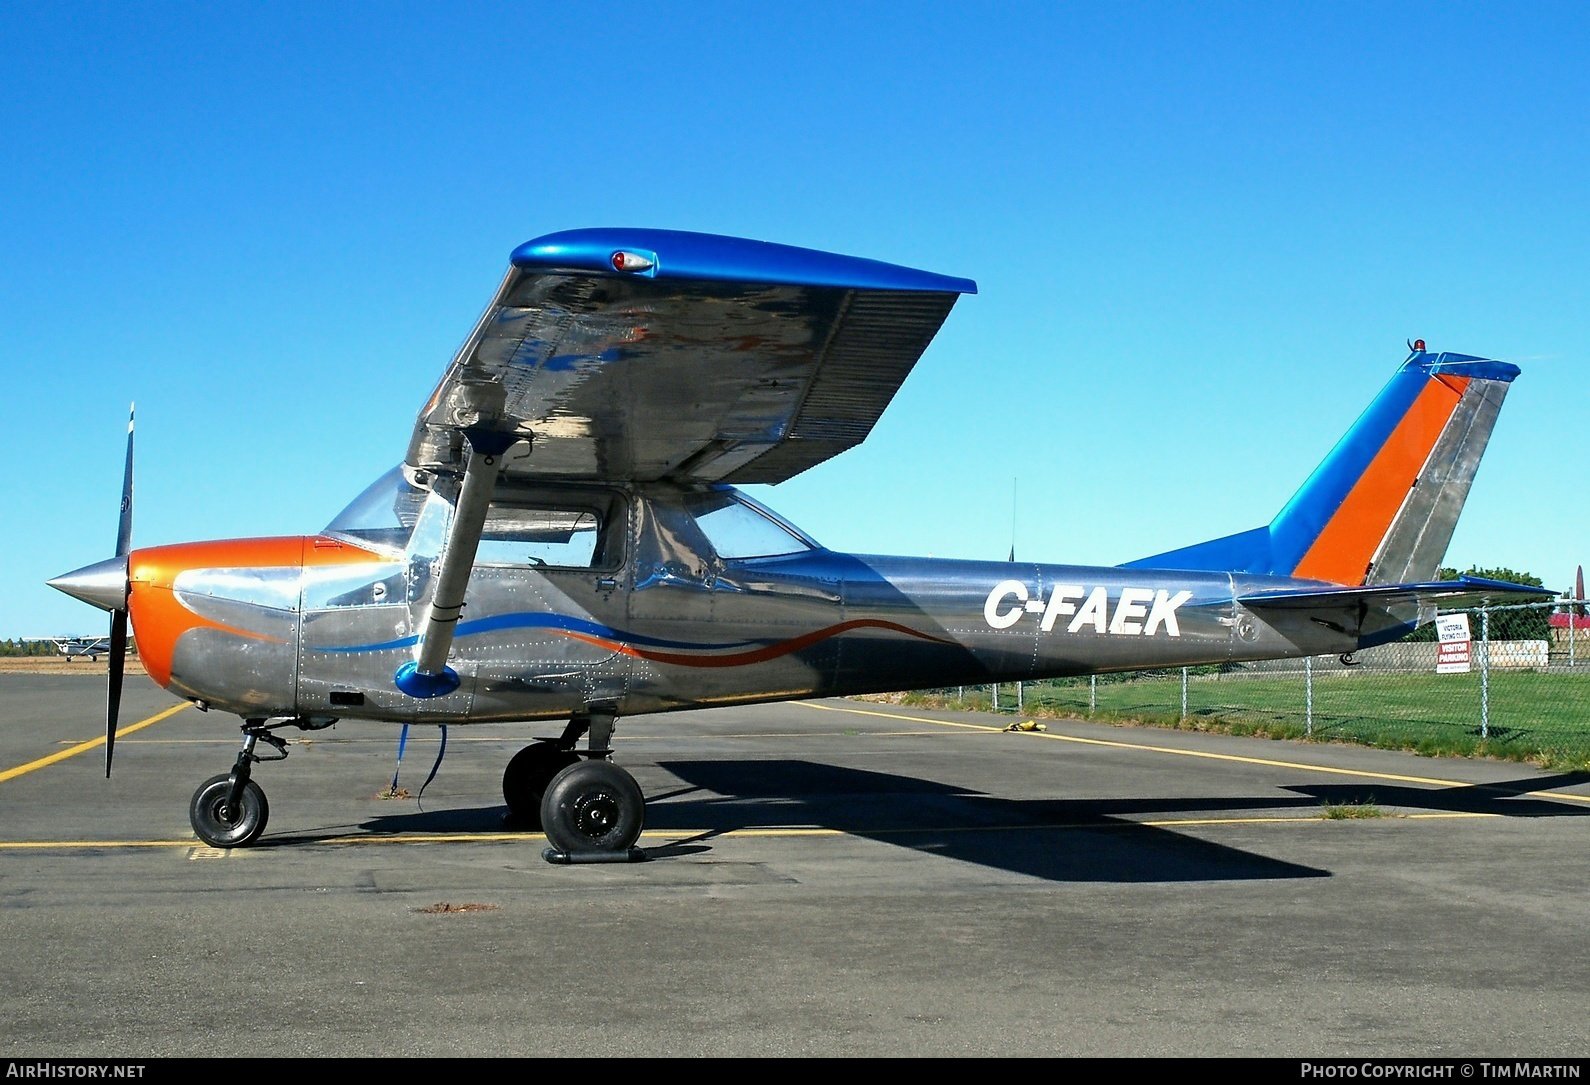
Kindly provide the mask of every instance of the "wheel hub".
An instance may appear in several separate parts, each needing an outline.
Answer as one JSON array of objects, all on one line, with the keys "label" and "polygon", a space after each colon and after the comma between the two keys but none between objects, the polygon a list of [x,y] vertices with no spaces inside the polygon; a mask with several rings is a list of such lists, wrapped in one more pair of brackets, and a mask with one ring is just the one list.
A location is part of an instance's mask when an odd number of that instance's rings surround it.
[{"label": "wheel hub", "polygon": [[572,805],[574,826],[578,832],[590,839],[598,839],[610,830],[617,820],[619,813],[619,806],[616,796],[604,789],[598,789],[581,794]]}]

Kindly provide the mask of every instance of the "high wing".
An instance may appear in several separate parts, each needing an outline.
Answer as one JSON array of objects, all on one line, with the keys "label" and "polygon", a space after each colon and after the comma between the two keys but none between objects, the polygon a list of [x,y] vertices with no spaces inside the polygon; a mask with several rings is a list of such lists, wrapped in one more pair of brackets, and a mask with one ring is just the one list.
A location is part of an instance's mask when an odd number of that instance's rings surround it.
[{"label": "high wing", "polygon": [[419,417],[406,459],[410,469],[459,473],[483,433],[500,445],[523,439],[501,466],[507,476],[642,481],[661,479],[758,483],[780,482],[863,441],[962,293],[976,293],[974,282],[878,262],[756,241],[675,231],[594,228],[547,235],[515,249],[506,278]]},{"label": "high wing", "polygon": [[446,664],[494,488],[502,476],[620,481],[780,482],[863,441],[962,293],[976,292],[972,282],[867,260],[742,239],[669,231],[604,229],[554,233],[519,246],[500,289],[421,413],[405,463],[410,470],[457,480],[456,498],[415,658],[393,676],[399,690],[416,697],[442,696],[459,686],[458,674]]}]

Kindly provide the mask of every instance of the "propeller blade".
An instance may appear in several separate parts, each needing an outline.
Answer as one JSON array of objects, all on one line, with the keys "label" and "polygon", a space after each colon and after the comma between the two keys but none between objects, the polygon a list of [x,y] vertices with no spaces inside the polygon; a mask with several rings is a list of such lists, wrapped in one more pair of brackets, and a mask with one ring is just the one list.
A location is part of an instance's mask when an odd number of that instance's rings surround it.
[{"label": "propeller blade", "polygon": [[108,661],[109,672],[107,702],[105,771],[107,780],[110,776],[124,675],[128,620],[128,612],[124,609],[112,612]]},{"label": "propeller blade", "polygon": [[135,405],[130,407],[126,453],[119,523],[115,556],[120,557],[127,555],[130,549],[132,526],[133,480],[134,424]]},{"label": "propeller blade", "polygon": [[[110,777],[124,675],[128,624],[128,612],[124,603],[122,607],[112,612],[110,631],[106,717],[106,748],[105,763],[106,779]],[[116,549],[117,558],[125,558],[130,551],[132,527],[134,437],[135,404],[129,408],[126,454]]]}]

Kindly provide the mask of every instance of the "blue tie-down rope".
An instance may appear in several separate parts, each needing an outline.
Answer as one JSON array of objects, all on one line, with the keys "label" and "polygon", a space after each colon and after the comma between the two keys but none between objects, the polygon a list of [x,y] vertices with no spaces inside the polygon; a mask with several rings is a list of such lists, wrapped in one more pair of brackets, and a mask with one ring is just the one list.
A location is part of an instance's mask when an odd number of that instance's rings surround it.
[{"label": "blue tie-down rope", "polygon": [[409,723],[404,723],[402,727],[397,758],[397,762],[389,789],[389,794],[395,797],[398,792],[398,779],[409,730]]},{"label": "blue tie-down rope", "polygon": [[[444,757],[447,741],[447,725],[440,724],[440,744],[437,757],[416,798],[422,798],[425,790],[435,778]],[[404,723],[401,731],[397,761],[388,793],[395,797],[398,793],[398,786],[401,764],[406,748],[406,744],[410,724]]]},{"label": "blue tie-down rope", "polygon": [[425,790],[435,777],[444,756],[447,742],[447,728],[446,724],[440,724],[440,745],[437,757],[429,774],[420,789],[417,799],[422,798]]}]

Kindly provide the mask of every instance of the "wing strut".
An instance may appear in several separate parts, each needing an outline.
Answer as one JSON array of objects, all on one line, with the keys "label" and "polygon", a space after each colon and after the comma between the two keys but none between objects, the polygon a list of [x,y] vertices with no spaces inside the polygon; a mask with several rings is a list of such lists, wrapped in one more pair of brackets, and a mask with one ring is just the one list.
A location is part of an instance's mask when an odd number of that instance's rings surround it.
[{"label": "wing strut", "polygon": [[465,596],[486,517],[506,451],[520,440],[516,435],[497,432],[477,425],[461,431],[470,446],[463,481],[440,563],[425,625],[421,632],[415,660],[401,665],[393,677],[398,690],[417,698],[430,698],[453,692],[461,685],[457,673],[446,664],[457,623],[465,603]]}]

